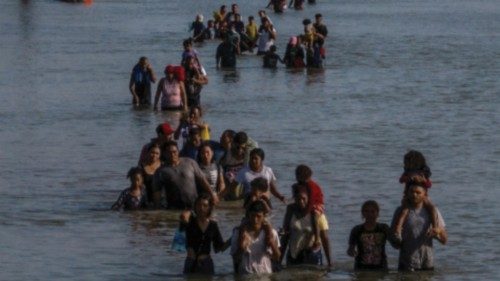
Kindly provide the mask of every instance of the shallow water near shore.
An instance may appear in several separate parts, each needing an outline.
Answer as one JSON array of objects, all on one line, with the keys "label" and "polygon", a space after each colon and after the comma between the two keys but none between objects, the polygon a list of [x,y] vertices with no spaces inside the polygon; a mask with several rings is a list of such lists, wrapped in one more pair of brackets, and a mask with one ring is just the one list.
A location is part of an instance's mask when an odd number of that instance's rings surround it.
[{"label": "shallow water near shore", "polygon": [[[330,280],[492,280],[500,278],[500,220],[498,216],[500,139],[500,6],[493,0],[473,1],[324,1],[318,0],[315,6],[306,5],[303,11],[288,10],[282,15],[269,14],[278,32],[278,53],[282,56],[288,38],[302,31],[301,19],[321,12],[330,31],[327,43],[327,57],[324,71],[263,70],[258,56],[246,55],[239,58],[237,71],[216,71],[214,55],[217,41],[195,46],[211,80],[202,93],[205,120],[211,124],[213,138],[226,129],[245,130],[266,152],[265,164],[274,169],[281,192],[289,195],[295,166],[303,162],[312,167],[316,181],[323,187],[335,265],[331,272],[307,267],[288,269],[275,275],[241,278],[255,280],[325,279]],[[148,56],[158,76],[166,64],[180,62],[182,39],[189,37],[188,26],[197,13],[203,13],[206,21],[222,2],[202,0],[166,1],[159,0],[137,1],[97,0],[90,6],[69,4],[51,0],[0,2],[0,43],[3,53],[0,69],[0,280],[182,280],[184,254],[171,251],[170,246],[179,213],[160,211],[125,213],[108,211],[127,182],[125,176],[127,169],[136,164],[141,146],[154,136],[154,127],[170,116],[148,110],[134,110],[130,105],[128,82],[130,71],[140,56]],[[396,272],[397,251],[388,248],[390,271],[386,273],[352,272],[353,261],[345,254],[350,229],[361,222],[360,206],[366,199],[376,199],[381,205],[380,221],[388,223],[401,198],[402,188],[397,181],[402,170],[402,156],[409,148],[424,152],[433,172],[431,198],[443,214],[449,234],[447,246],[435,245],[435,272],[403,273]],[[223,202],[215,213],[226,239],[241,217],[240,202]],[[228,252],[214,255],[216,280],[233,280],[232,265]],[[244,19],[257,13],[268,1],[237,1]],[[275,210],[270,220],[278,227],[286,207],[274,200]]]}]

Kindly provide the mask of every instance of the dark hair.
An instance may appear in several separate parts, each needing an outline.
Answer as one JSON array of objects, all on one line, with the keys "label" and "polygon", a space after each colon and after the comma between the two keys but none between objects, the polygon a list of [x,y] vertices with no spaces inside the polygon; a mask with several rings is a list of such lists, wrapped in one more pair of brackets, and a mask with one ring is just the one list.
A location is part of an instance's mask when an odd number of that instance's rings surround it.
[{"label": "dark hair", "polygon": [[212,198],[209,194],[205,193],[201,193],[203,194],[199,194],[194,203],[194,207],[193,209],[196,215],[196,206],[198,203],[199,202],[203,200],[207,200],[209,204],[209,209],[208,216],[211,216],[213,210],[214,204],[214,202]]},{"label": "dark hair", "polygon": [[[204,147],[209,147],[212,151],[213,152],[214,150],[212,146],[209,141],[203,141],[200,146],[199,146],[197,155],[197,159],[196,159],[198,163],[202,163],[201,162],[202,151]],[[215,157],[212,157],[211,163],[215,162]]]},{"label": "dark hair", "polygon": [[200,114],[200,117],[202,117],[203,113],[201,106],[197,105],[194,105],[193,107],[192,105],[189,111],[189,113],[193,112],[195,109],[199,109],[198,110]]},{"label": "dark hair", "polygon": [[153,144],[149,146],[147,150],[148,152],[152,151],[153,148],[157,148],[161,150],[160,144],[158,142],[154,142]]},{"label": "dark hair", "polygon": [[426,165],[426,160],[424,156],[421,152],[414,150],[409,150],[404,156],[404,170],[405,172],[409,172],[418,170],[423,172],[425,177],[429,179],[432,174],[431,171],[427,164]]},{"label": "dark hair", "polygon": [[378,203],[374,200],[368,200],[366,201],[362,204],[361,210],[362,212],[366,209],[364,208],[370,207],[374,207],[376,210],[378,214],[380,210]]},{"label": "dark hair", "polygon": [[410,188],[414,186],[418,186],[423,187],[427,192],[427,188],[428,189],[424,181],[414,179],[410,179],[409,181],[405,183],[405,195],[407,194]]},{"label": "dark hair", "polygon": [[263,212],[261,213],[267,214],[268,209],[267,208],[265,204],[262,200],[257,200],[253,202],[247,207],[246,215],[248,217],[250,213],[258,213]]},{"label": "dark hair", "polygon": [[250,186],[255,189],[260,191],[265,192],[267,191],[269,186],[268,182],[265,178],[261,177],[257,177],[250,182]]},{"label": "dark hair", "polygon": [[160,135],[164,135],[163,129],[162,128],[162,124],[159,124],[156,128],[155,130],[157,135],[160,136]]},{"label": "dark hair", "polygon": [[307,193],[309,197],[309,188],[307,186],[300,183],[296,183],[292,185],[292,193],[294,198],[295,198],[301,193]]},{"label": "dark hair", "polygon": [[196,127],[190,127],[189,132],[189,137],[196,135],[200,135],[201,133],[201,132],[200,128]]},{"label": "dark hair", "polygon": [[316,15],[315,13],[315,18],[319,18],[323,16],[322,15],[321,13],[317,13]]},{"label": "dark hair", "polygon": [[175,146],[177,149],[178,151],[178,146],[176,141],[170,140],[164,143],[162,149],[163,147],[163,151],[164,150],[169,147],[171,146]]},{"label": "dark hair", "polygon": [[275,52],[277,49],[278,48],[274,45],[272,45],[269,50],[272,52]]},{"label": "dark hair", "polygon": [[313,173],[311,169],[307,165],[301,164],[297,166],[295,170],[295,176],[297,181],[302,183],[311,178]]},{"label": "dark hair", "polygon": [[307,25],[311,24],[311,20],[309,19],[305,19],[302,21],[303,25]]},{"label": "dark hair", "polygon": [[147,60],[148,58],[144,56],[141,56],[139,60],[139,62]]},{"label": "dark hair", "polygon": [[228,136],[232,139],[230,140],[233,140],[236,134],[236,132],[235,131],[230,129],[226,129],[222,134],[221,136],[223,135],[227,135],[225,134],[230,135]]},{"label": "dark hair", "polygon": [[249,22],[250,20],[254,20],[254,16],[249,16],[248,18]]},{"label": "dark hair", "polygon": [[260,157],[262,161],[265,159],[265,154],[263,150],[264,149],[259,148],[255,148],[253,149],[252,149],[249,155],[251,158],[254,154],[255,155]]},{"label": "dark hair", "polygon": [[127,178],[131,180],[132,182],[133,177],[138,174],[142,176],[143,174],[143,169],[139,167],[132,167],[132,169],[131,167],[127,173]]},{"label": "dark hair", "polygon": [[247,143],[248,139],[248,137],[246,133],[242,131],[240,131],[234,135],[233,142],[237,144],[243,144]]},{"label": "dark hair", "polygon": [[185,39],[183,42],[183,46],[185,47],[189,45],[192,45],[193,41],[192,43],[192,38],[187,38],[189,39]]}]

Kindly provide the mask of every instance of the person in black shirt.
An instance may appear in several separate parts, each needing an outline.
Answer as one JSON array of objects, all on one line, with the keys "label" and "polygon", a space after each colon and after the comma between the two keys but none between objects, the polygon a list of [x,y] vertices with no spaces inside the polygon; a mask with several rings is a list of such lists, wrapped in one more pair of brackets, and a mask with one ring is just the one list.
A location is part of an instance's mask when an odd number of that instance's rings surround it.
[{"label": "person in black shirt", "polygon": [[276,68],[277,66],[278,61],[282,63],[284,63],[284,62],[280,57],[280,56],[276,54],[276,49],[277,49],[275,45],[272,45],[269,50],[263,57],[263,67],[266,68]]}]

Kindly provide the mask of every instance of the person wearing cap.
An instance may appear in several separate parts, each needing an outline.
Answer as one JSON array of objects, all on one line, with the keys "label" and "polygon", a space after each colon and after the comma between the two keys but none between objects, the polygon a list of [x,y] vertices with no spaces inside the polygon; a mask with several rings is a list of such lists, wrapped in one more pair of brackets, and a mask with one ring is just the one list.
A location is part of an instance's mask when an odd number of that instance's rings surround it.
[{"label": "person wearing cap", "polygon": [[185,90],[183,82],[178,80],[178,79],[174,73],[176,68],[172,65],[167,65],[164,71],[166,77],[160,79],[155,97],[154,106],[154,110],[158,110],[158,103],[161,99],[161,111],[170,110],[178,110],[187,111],[187,99]]},{"label": "person wearing cap", "polygon": [[180,157],[176,141],[169,141],[164,146],[164,152],[166,156],[166,160],[164,166],[157,170],[154,176],[153,183],[153,200],[156,207],[161,207],[163,194],[167,209],[193,209],[195,200],[198,196],[198,186],[201,191],[210,195],[216,205],[218,202],[218,194],[212,190],[203,172],[199,167],[196,161],[189,158]]},{"label": "person wearing cap", "polygon": [[156,138],[152,138],[149,142],[142,147],[140,155],[138,162],[138,166],[139,166],[143,165],[148,157],[148,152],[153,145],[157,144],[160,148],[168,141],[173,140],[174,132],[169,123],[165,122],[166,123],[159,124],[156,128],[156,132],[157,136]]},{"label": "person wearing cap", "polygon": [[138,62],[134,67],[131,73],[129,84],[129,89],[133,97],[132,102],[134,106],[145,105],[149,106],[151,103],[151,83],[156,83],[156,77],[154,72],[149,62],[147,57],[141,57]]},{"label": "person wearing cap", "polygon": [[[398,269],[404,271],[427,270],[433,270],[434,266],[433,239],[437,240],[442,244],[446,244],[447,240],[447,233],[445,227],[445,223],[440,213],[436,207],[437,219],[437,227],[433,228],[432,225],[431,215],[424,206],[427,190],[423,183],[413,181],[408,183],[408,194],[409,212],[403,227],[401,235],[395,245],[399,250],[399,264]],[[394,214],[391,229],[395,226],[402,210],[402,207],[398,207]]]}]

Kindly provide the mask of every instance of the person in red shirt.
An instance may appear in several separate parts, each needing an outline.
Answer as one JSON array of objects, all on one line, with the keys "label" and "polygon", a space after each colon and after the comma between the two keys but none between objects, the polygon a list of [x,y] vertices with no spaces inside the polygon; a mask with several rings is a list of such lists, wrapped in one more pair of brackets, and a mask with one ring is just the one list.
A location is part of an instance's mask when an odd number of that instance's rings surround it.
[{"label": "person in red shirt", "polygon": [[307,186],[309,193],[309,209],[315,211],[319,215],[324,213],[324,206],[323,193],[321,188],[316,182],[312,180],[312,170],[306,165],[300,164],[302,165],[298,165],[295,171],[295,174],[297,182],[306,186]]}]

